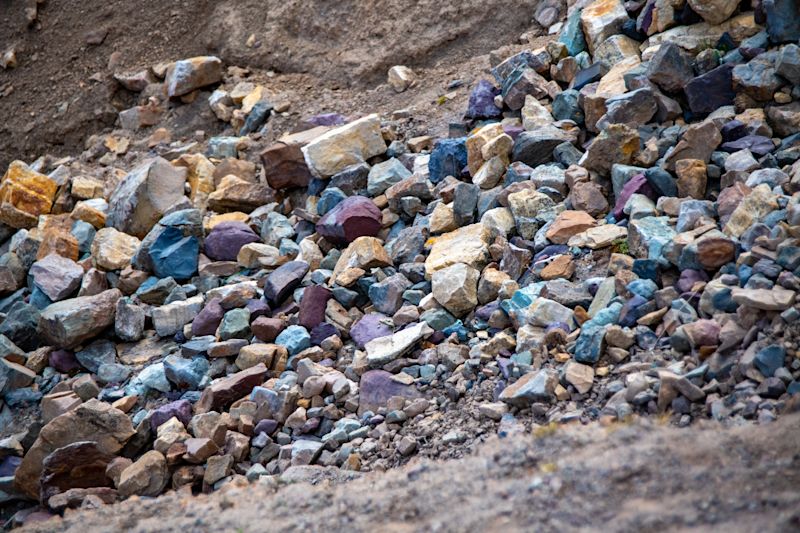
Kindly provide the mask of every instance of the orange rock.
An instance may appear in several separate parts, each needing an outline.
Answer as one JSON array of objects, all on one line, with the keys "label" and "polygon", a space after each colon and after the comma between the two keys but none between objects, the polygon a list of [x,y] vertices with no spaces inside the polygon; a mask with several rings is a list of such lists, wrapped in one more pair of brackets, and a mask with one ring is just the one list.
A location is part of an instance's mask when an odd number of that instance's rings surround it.
[{"label": "orange rock", "polygon": [[596,222],[592,216],[583,211],[564,211],[558,215],[546,233],[547,239],[556,244],[566,244],[572,236],[583,232],[595,226]]},{"label": "orange rock", "polygon": [[106,219],[106,215],[101,211],[84,202],[78,202],[72,210],[71,217],[76,220],[81,220],[90,224],[98,229],[105,227]]},{"label": "orange rock", "polygon": [[56,194],[58,186],[54,180],[29,168],[26,164],[20,161],[13,161],[0,182],[0,221],[14,228],[30,228],[36,226],[39,215],[50,213]]},{"label": "orange rock", "polygon": [[575,271],[575,265],[570,255],[559,255],[541,271],[540,276],[542,280],[550,280],[560,278],[570,279]]}]

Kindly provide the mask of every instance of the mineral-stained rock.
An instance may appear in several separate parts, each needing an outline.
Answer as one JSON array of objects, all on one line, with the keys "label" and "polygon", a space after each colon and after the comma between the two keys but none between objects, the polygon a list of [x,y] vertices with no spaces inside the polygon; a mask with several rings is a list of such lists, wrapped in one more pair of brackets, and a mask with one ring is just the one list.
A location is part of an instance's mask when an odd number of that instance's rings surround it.
[{"label": "mineral-stained rock", "polygon": [[594,218],[586,212],[580,211],[562,211],[555,219],[547,231],[546,236],[550,241],[556,244],[565,244],[575,235],[583,232],[595,226],[596,222]]},{"label": "mineral-stained rock", "polygon": [[172,165],[161,157],[147,161],[130,172],[120,181],[110,198],[107,219],[107,225],[123,232],[142,239],[167,211],[179,203],[184,196],[184,183],[186,182],[187,170]]},{"label": "mineral-stained rock", "polygon": [[93,399],[56,418],[43,427],[38,437],[26,454],[15,475],[15,486],[20,492],[33,499],[39,499],[39,479],[45,458],[57,449],[76,442],[91,441],[95,442],[100,453],[116,454],[134,433],[130,419],[122,412],[101,401]]},{"label": "mineral-stained rock", "polygon": [[488,248],[490,237],[490,231],[480,223],[466,226],[437,238],[425,263],[426,277],[430,277],[433,273],[456,263],[463,263],[478,269],[482,268],[488,260]]},{"label": "mineral-stained rock", "polygon": [[595,0],[582,10],[581,15],[581,22],[590,53],[594,53],[595,49],[609,37],[620,32],[623,23],[629,18],[621,0]]},{"label": "mineral-stained rock", "polygon": [[386,151],[386,145],[380,130],[380,119],[377,114],[373,114],[332,130],[318,137],[302,148],[308,167],[314,175],[321,177],[329,177],[352,165],[361,163],[374,156],[382,154]]},{"label": "mineral-stained rock", "polygon": [[52,345],[60,347],[72,347],[95,336],[107,327],[114,323],[117,300],[122,297],[122,293],[117,289],[111,289],[94,296],[81,297],[65,300],[51,304],[42,311],[39,321],[39,330],[46,341]]},{"label": "mineral-stained rock", "polygon": [[420,394],[414,385],[410,385],[398,380],[389,372],[382,370],[369,370],[362,375],[359,387],[359,399],[358,412],[361,414],[367,411],[377,412],[380,407],[385,407],[390,398],[395,397],[401,397],[411,400],[418,398]]},{"label": "mineral-stained rock", "polygon": [[521,408],[529,407],[533,402],[550,402],[554,397],[555,388],[558,382],[557,376],[551,370],[543,369],[536,372],[532,372],[524,375],[511,385],[505,388],[499,397],[500,400],[510,405]]},{"label": "mineral-stained rock", "polygon": [[692,10],[702,17],[709,25],[717,25],[727,20],[736,10],[740,3],[736,0],[688,0],[688,3]]},{"label": "mineral-stained rock", "polygon": [[694,77],[690,58],[681,50],[679,46],[673,43],[666,43],[661,45],[658,51],[652,58],[648,67],[647,74],[649,79],[663,90],[670,93],[676,93],[681,91]]},{"label": "mineral-stained rock", "polygon": [[165,337],[173,335],[182,329],[184,325],[192,321],[198,314],[201,310],[203,305],[203,296],[199,295],[188,299],[175,302],[152,309],[152,316],[153,326],[157,334],[161,337]]},{"label": "mineral-stained rock", "polygon": [[267,370],[264,364],[257,365],[214,382],[204,390],[202,396],[195,406],[195,413],[200,414],[211,411],[219,411],[227,407],[236,400],[250,393],[253,388],[263,383]]},{"label": "mineral-stained rock", "polygon": [[273,192],[266,185],[252,182],[234,175],[228,175],[221,180],[216,190],[208,196],[208,208],[218,212],[244,212],[249,213],[261,206],[273,201]]},{"label": "mineral-stained rock", "polygon": [[356,238],[364,236],[374,236],[379,232],[382,226],[382,219],[381,212],[371,199],[361,196],[351,196],[338,204],[317,222],[316,229],[319,234],[333,243],[340,244],[347,244],[353,242]]},{"label": "mineral-stained rock", "polygon": [[195,90],[222,81],[222,62],[219,58],[212,56],[201,56],[177,61],[169,67],[165,81],[166,92],[169,97],[175,97],[187,94]]},{"label": "mineral-stained rock", "polygon": [[103,449],[95,441],[83,441],[71,443],[55,450],[44,459],[40,481],[40,500],[44,502],[56,495],[74,488],[107,487],[112,486],[111,480],[106,475],[106,468],[115,455]]},{"label": "mineral-stained rock", "polygon": [[609,175],[613,164],[631,164],[639,149],[639,135],[637,131],[623,124],[612,124],[602,131],[591,145],[581,160],[580,165],[590,170],[605,176]]},{"label": "mineral-stained rock", "polygon": [[15,228],[29,228],[37,226],[39,215],[50,213],[57,191],[57,185],[54,180],[33,170],[21,161],[13,161],[9,166],[0,183],[0,222]]}]

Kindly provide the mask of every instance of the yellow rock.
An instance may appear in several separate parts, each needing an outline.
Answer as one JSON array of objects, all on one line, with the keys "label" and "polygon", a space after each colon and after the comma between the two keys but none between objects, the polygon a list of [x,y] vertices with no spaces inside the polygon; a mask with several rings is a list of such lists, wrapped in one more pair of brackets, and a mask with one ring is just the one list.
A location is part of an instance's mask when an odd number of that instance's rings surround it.
[{"label": "yellow rock", "polygon": [[482,152],[484,146],[497,137],[504,135],[504,131],[501,124],[497,123],[492,123],[480,128],[467,138],[466,143],[469,170],[471,175],[475,175],[481,166],[485,161]]},{"label": "yellow rock", "polygon": [[488,247],[491,237],[491,231],[481,224],[477,223],[460,228],[452,232],[439,236],[433,244],[429,255],[425,262],[426,276],[429,280],[433,273],[456,263],[464,263],[479,270],[485,266],[488,260]]},{"label": "yellow rock", "polygon": [[141,243],[139,239],[133,236],[128,235],[113,228],[102,228],[96,234],[92,243],[91,252],[92,257],[96,266],[109,271],[116,270],[120,270],[130,265],[131,260]]},{"label": "yellow rock", "polygon": [[348,269],[353,269],[357,268],[365,271],[371,268],[389,266],[393,264],[390,258],[385,250],[381,241],[377,237],[363,236],[355,239],[345,250],[341,255],[334,268],[331,279],[336,281],[338,274]]},{"label": "yellow rock", "polygon": [[103,183],[93,177],[83,176],[79,176],[72,179],[71,190],[71,195],[76,198],[83,200],[97,198],[103,196]]},{"label": "yellow rock", "polygon": [[210,231],[217,225],[223,222],[233,221],[246,223],[249,219],[249,215],[242,212],[235,211],[222,214],[214,215],[206,219],[204,223],[204,228],[206,232]]},{"label": "yellow rock", "polygon": [[0,184],[0,221],[14,228],[30,228],[37,225],[39,215],[50,213],[57,192],[58,186],[54,180],[29,168],[26,164],[20,161],[13,161],[10,165]]},{"label": "yellow rock", "polygon": [[372,157],[382,154],[386,151],[386,145],[381,132],[380,117],[376,114],[372,114],[348,124],[329,131],[313,140],[302,149],[307,165],[313,174],[320,177],[326,177],[331,176],[352,165],[361,163]]},{"label": "yellow rock", "polygon": [[105,227],[106,220],[106,216],[104,212],[91,206],[88,202],[78,202],[73,209],[71,215],[72,219],[81,220],[90,224],[97,229]]},{"label": "yellow rock", "polygon": [[209,195],[215,190],[214,177],[215,166],[206,157],[201,154],[187,154],[182,156],[171,164],[179,167],[183,167],[187,169],[187,181],[190,187],[190,200],[194,206],[202,212],[206,211]]}]

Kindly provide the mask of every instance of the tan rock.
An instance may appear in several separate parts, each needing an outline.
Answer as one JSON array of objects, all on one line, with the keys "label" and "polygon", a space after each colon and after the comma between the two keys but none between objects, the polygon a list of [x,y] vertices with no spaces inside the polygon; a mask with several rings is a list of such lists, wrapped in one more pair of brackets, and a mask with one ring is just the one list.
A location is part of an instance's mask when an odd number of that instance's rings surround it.
[{"label": "tan rock", "polygon": [[610,36],[620,33],[623,22],[629,18],[621,0],[595,0],[585,7],[581,13],[581,23],[588,47],[590,53],[594,53],[595,48],[597,47]]},{"label": "tan rock", "polygon": [[240,250],[237,256],[237,261],[240,266],[247,269],[267,267],[275,267],[279,266],[286,261],[287,257],[281,256],[280,251],[276,247],[262,243],[250,243],[243,246]]},{"label": "tan rock", "polygon": [[288,352],[286,347],[274,344],[260,343],[255,343],[241,348],[235,362],[236,366],[242,370],[250,368],[262,363],[268,368],[272,367],[272,362],[282,357],[288,357]]},{"label": "tan rock", "polygon": [[438,234],[452,231],[458,228],[458,225],[455,220],[452,204],[438,203],[431,214],[429,222],[431,234]]},{"label": "tan rock", "polygon": [[549,280],[562,278],[567,279],[571,278],[575,271],[575,265],[571,255],[559,255],[552,261],[541,271],[540,276],[542,280]]},{"label": "tan rock", "polygon": [[185,154],[172,163],[174,166],[187,168],[187,181],[190,187],[190,200],[194,207],[203,212],[207,209],[208,197],[215,189],[214,175],[215,167],[206,157],[201,154]]},{"label": "tan rock", "polygon": [[268,187],[259,183],[255,184],[234,175],[228,175],[221,180],[216,190],[208,195],[208,208],[217,212],[238,211],[248,213],[261,206],[273,201],[273,195]]},{"label": "tan rock", "polygon": [[152,450],[146,453],[136,461],[122,471],[117,487],[121,498],[127,498],[133,495],[156,497],[165,489],[169,478],[169,473],[165,456],[158,451]]},{"label": "tan rock", "polygon": [[57,347],[68,348],[76,345],[83,341],[93,337],[110,325],[114,324],[116,304],[122,294],[119,289],[111,289],[94,296],[87,296],[69,299],[54,303],[44,309],[40,315],[38,328],[44,339],[49,344]]},{"label": "tan rock", "polygon": [[131,260],[142,242],[135,237],[116,230],[116,229],[109,227],[98,230],[96,234],[91,247],[91,252],[94,264],[98,267],[108,271],[120,270],[130,265]]},{"label": "tan rock", "polygon": [[696,199],[703,199],[705,195],[707,183],[707,172],[705,162],[697,159],[684,159],[676,162],[675,166],[675,170],[678,177],[677,182],[678,196],[682,198],[690,197]]},{"label": "tan rock", "polygon": [[472,311],[478,303],[477,287],[480,274],[478,270],[468,265],[461,263],[457,263],[432,273],[432,294],[438,302],[456,317],[460,317]]},{"label": "tan rock", "polygon": [[376,114],[372,114],[343,126],[329,131],[309,142],[302,150],[307,164],[312,173],[321,177],[331,176],[351,165],[362,163],[371,157],[382,154],[386,151],[386,144],[382,136],[380,126],[380,117]]},{"label": "tan rock", "polygon": [[463,227],[435,238],[430,252],[425,262],[426,275],[428,279],[437,271],[457,263],[463,263],[479,270],[483,268],[488,260],[488,247],[491,237],[491,231],[479,223]]},{"label": "tan rock", "polygon": [[728,235],[734,237],[739,237],[754,223],[761,220],[768,214],[778,209],[778,205],[776,197],[767,184],[761,184],[756,187],[746,196],[742,200],[731,214],[729,219],[723,228],[723,232]]},{"label": "tan rock", "polygon": [[358,268],[365,271],[371,268],[390,266],[393,264],[391,260],[383,246],[382,242],[377,237],[363,236],[354,240],[345,250],[341,255],[334,268],[332,279],[336,279],[338,275],[348,269]]},{"label": "tan rock", "polygon": [[608,247],[616,240],[627,238],[628,232],[627,228],[611,224],[605,224],[589,229],[570,238],[567,244],[571,247],[586,247],[592,249],[598,249]]},{"label": "tan rock", "polygon": [[565,367],[565,380],[577,390],[581,394],[586,394],[593,387],[594,369],[590,366],[573,361],[569,361]]}]

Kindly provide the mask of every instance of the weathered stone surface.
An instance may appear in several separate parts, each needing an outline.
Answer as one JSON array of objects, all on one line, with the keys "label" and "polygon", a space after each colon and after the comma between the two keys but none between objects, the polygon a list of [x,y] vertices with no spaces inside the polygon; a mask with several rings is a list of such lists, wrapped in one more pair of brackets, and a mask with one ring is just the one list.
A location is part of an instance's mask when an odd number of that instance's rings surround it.
[{"label": "weathered stone surface", "polygon": [[480,270],[486,263],[488,259],[488,247],[490,238],[490,231],[479,223],[463,227],[455,231],[441,236],[436,239],[425,263],[426,277],[430,278],[433,273],[456,263],[463,263]]},{"label": "weathered stone surface", "polygon": [[76,442],[89,441],[95,442],[99,451],[110,454],[116,454],[134,433],[130,420],[124,413],[100,401],[92,399],[73,410],[55,418],[43,427],[38,437],[26,454],[15,475],[15,485],[18,490],[32,499],[39,499],[39,479],[44,459],[55,450]]},{"label": "weathered stone surface", "polygon": [[382,219],[381,212],[371,199],[361,196],[351,196],[338,204],[317,222],[316,229],[319,234],[333,243],[340,244],[348,244],[363,236],[376,236],[382,226]]},{"label": "weathered stone surface", "polygon": [[374,339],[366,343],[365,348],[369,364],[374,367],[379,367],[396,359],[404,354],[415,346],[417,342],[433,333],[433,329],[425,322],[422,322],[412,325],[390,336],[382,337]]},{"label": "weathered stone surface", "polygon": [[546,233],[547,239],[556,244],[566,244],[573,236],[592,228],[596,225],[595,219],[587,213],[582,211],[564,211],[559,213]]},{"label": "weathered stone surface", "polygon": [[588,47],[590,53],[594,53],[595,49],[610,36],[620,33],[624,21],[628,20],[628,16],[622,3],[620,0],[595,0],[582,10],[580,18],[584,34]]},{"label": "weathered stone surface", "polygon": [[579,164],[589,170],[594,171],[604,176],[608,176],[613,164],[631,164],[639,149],[639,135],[637,131],[623,124],[612,124],[602,131],[591,145],[582,158]]},{"label": "weathered stone surface", "polygon": [[736,0],[688,0],[688,3],[692,10],[699,15],[708,23],[712,25],[717,25],[727,20],[736,10],[740,3]]},{"label": "weathered stone surface", "polygon": [[265,364],[259,364],[214,382],[204,390],[202,395],[195,407],[195,412],[199,414],[211,411],[219,411],[227,407],[236,400],[250,393],[253,388],[261,384],[264,380],[267,370]]},{"label": "weathered stone surface", "polygon": [[154,308],[152,312],[152,316],[153,326],[157,334],[161,337],[167,337],[173,335],[182,329],[184,325],[192,321],[200,312],[203,307],[203,296],[199,295],[182,301],[177,301],[169,304]]},{"label": "weathered stone surface", "polygon": [[683,135],[681,139],[671,152],[667,156],[665,160],[665,165],[668,170],[675,170],[675,166],[678,161],[685,159],[701,160],[705,163],[709,162],[712,153],[719,145],[722,140],[720,132],[716,125],[710,121],[700,123],[690,126]]},{"label": "weathered stone surface", "polygon": [[462,263],[457,263],[437,271],[432,274],[432,294],[437,301],[456,317],[464,316],[478,305],[477,286],[480,272],[474,268]]},{"label": "weathered stone surface", "polygon": [[111,487],[112,483],[106,474],[106,470],[114,455],[103,449],[95,441],[83,441],[68,444],[55,450],[44,459],[40,480],[40,501],[45,502],[54,496],[74,488]]},{"label": "weathered stone surface", "polygon": [[145,162],[126,175],[116,187],[109,200],[109,205],[106,222],[108,226],[142,239],[163,216],[166,211],[172,208],[184,198],[184,185],[187,175],[187,169],[173,166],[163,158],[156,158]]},{"label": "weathered stone surface", "polygon": [[557,377],[552,371],[543,369],[537,372],[532,372],[524,375],[514,383],[505,388],[499,397],[500,400],[510,405],[521,408],[529,407],[533,402],[550,402],[554,397],[554,393],[557,382]]},{"label": "weathered stone surface", "polygon": [[332,176],[350,166],[361,163],[374,156],[382,154],[386,151],[386,144],[382,137],[380,129],[380,119],[378,115],[373,114],[332,130],[318,137],[302,148],[303,153],[308,167],[315,176],[326,177]]},{"label": "weathered stone surface", "polygon": [[123,294],[117,289],[111,289],[94,296],[87,296],[70,299],[51,304],[42,311],[39,321],[39,330],[46,342],[58,347],[71,347],[93,337],[114,323],[116,304]]},{"label": "weathered stone surface", "polygon": [[671,93],[679,93],[693,79],[694,75],[690,59],[675,43],[666,43],[661,45],[659,49],[650,61],[647,71],[647,78],[665,91]]},{"label": "weathered stone surface", "polygon": [[166,459],[159,451],[151,450],[143,455],[135,462],[123,470],[117,485],[120,497],[125,498],[135,495],[155,497],[159,495],[166,486],[169,480],[169,474]]},{"label": "weathered stone surface", "polygon": [[84,272],[82,267],[73,261],[55,254],[51,254],[33,264],[30,269],[29,274],[33,279],[34,283],[51,301],[55,302],[66,298],[75,293],[80,285]]},{"label": "weathered stone surface", "polygon": [[222,62],[219,58],[212,56],[201,56],[177,61],[168,68],[165,85],[168,97],[175,97],[185,95],[195,90],[222,81]]},{"label": "weathered stone surface", "polygon": [[130,265],[133,257],[142,242],[139,239],[110,227],[100,229],[96,234],[92,244],[92,257],[96,266],[105,270],[111,271],[124,269]]},{"label": "weathered stone surface", "polygon": [[233,261],[237,260],[239,252],[243,246],[250,243],[259,242],[259,237],[248,225],[241,222],[230,221],[220,223],[213,228],[206,238],[204,244],[206,255],[212,259],[220,261]]},{"label": "weathered stone surface", "polygon": [[9,166],[0,183],[0,222],[15,228],[30,228],[37,225],[39,216],[50,213],[57,191],[57,183],[52,179],[33,170],[21,161],[13,161]]},{"label": "weathered stone surface", "polygon": [[303,261],[292,261],[283,265],[271,273],[268,277],[264,287],[264,294],[268,301],[272,305],[277,305],[283,302],[288,296],[299,284],[308,271],[309,265]]}]

